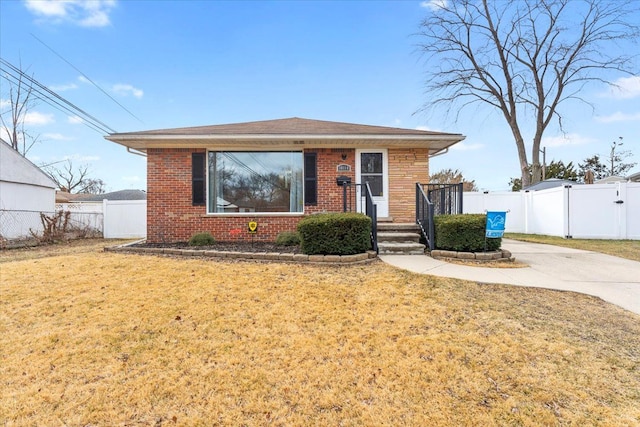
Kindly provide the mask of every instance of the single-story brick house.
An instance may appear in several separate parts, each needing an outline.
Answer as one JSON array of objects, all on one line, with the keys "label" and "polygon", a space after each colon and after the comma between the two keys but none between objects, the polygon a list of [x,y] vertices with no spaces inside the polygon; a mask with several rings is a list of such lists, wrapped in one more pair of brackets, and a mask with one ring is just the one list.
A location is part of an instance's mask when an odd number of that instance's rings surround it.
[{"label": "single-story brick house", "polygon": [[[337,184],[338,178],[347,179],[356,184],[369,183],[379,217],[396,222],[415,222],[415,184],[429,182],[429,157],[444,152],[452,145],[463,140],[464,135],[436,132],[294,118],[230,124],[109,134],[106,139],[147,154],[147,241],[152,242],[186,241],[195,233],[209,230],[220,242],[252,238],[272,242],[280,232],[295,230],[298,221],[305,215],[321,212],[338,212],[343,210],[343,188]],[[258,222],[258,232],[251,237],[246,230],[249,221]]]}]

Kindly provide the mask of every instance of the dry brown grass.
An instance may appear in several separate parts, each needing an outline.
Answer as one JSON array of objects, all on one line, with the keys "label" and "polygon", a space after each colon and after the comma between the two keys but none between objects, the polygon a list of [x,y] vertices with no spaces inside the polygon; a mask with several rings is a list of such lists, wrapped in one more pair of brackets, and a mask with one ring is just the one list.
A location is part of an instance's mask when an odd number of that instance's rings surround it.
[{"label": "dry brown grass", "polygon": [[71,240],[50,244],[45,244],[40,246],[11,249],[0,249],[0,264],[7,262],[56,256],[100,251],[106,246],[113,246],[136,241],[129,239],[110,239],[93,238],[89,239],[83,239]]},{"label": "dry brown grass", "polygon": [[412,274],[379,263],[348,267],[311,266],[167,258],[109,253],[89,248],[84,252],[5,262],[0,269],[0,425],[62,425],[77,426],[212,425],[283,426],[330,425],[360,426],[379,425],[464,426],[520,425],[577,425],[632,426],[640,423],[640,317],[591,297],[571,293],[473,283]]},{"label": "dry brown grass", "polygon": [[513,233],[506,233],[505,238],[518,240],[535,243],[540,243],[585,250],[603,253],[636,261],[640,261],[640,241],[636,240],[611,240],[589,239],[566,239],[554,236]]}]

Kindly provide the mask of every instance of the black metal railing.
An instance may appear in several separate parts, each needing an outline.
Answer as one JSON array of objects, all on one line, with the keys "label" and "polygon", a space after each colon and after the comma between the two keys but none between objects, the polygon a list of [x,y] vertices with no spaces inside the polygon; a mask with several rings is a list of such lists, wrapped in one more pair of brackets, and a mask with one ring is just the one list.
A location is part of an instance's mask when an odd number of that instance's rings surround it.
[{"label": "black metal railing", "polygon": [[434,205],[434,211],[435,215],[456,214],[461,214],[463,211],[463,183],[456,184],[422,184],[428,198]]},{"label": "black metal railing", "polygon": [[416,183],[416,222],[420,228],[421,232],[427,243],[427,245],[430,251],[435,250],[435,238],[434,215],[435,208],[433,203],[429,199],[427,195],[424,191],[423,187],[420,183]]},{"label": "black metal railing", "polygon": [[343,212],[356,212],[363,213],[369,217],[372,223],[371,234],[372,249],[378,252],[377,225],[377,207],[373,200],[372,192],[368,183],[362,184],[343,183]]},{"label": "black metal railing", "polygon": [[463,210],[463,184],[424,184],[416,183],[416,222],[419,226],[430,251],[435,248],[435,238],[434,215],[440,215],[462,214]]},{"label": "black metal railing", "polygon": [[372,249],[378,253],[377,230],[377,205],[373,202],[373,198],[371,190],[368,181],[365,184],[365,204],[366,208],[365,213],[370,218],[372,222],[371,235]]}]

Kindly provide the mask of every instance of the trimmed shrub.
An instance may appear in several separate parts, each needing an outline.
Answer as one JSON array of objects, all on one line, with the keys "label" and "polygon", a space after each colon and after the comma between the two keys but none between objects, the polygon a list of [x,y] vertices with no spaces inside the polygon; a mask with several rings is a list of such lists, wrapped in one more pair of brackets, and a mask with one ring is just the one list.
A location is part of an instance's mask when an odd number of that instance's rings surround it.
[{"label": "trimmed shrub", "polygon": [[[456,251],[473,252],[481,252],[485,250],[485,240],[486,218],[486,214],[461,214],[459,215],[439,215],[434,217],[435,233],[435,245],[437,249]],[[488,238],[486,250],[492,251],[499,249],[501,245],[501,238]]]},{"label": "trimmed shrub", "polygon": [[300,244],[300,237],[298,233],[294,231],[283,232],[279,233],[275,240],[275,244],[279,246],[296,246]]},{"label": "trimmed shrub", "polygon": [[327,213],[310,215],[304,218],[299,222],[297,227],[301,241],[301,249],[303,253],[311,255],[319,254],[326,255],[349,255],[361,253],[371,249],[371,219],[364,214],[356,213]]},{"label": "trimmed shrub", "polygon": [[215,239],[210,232],[203,232],[194,234],[189,240],[187,245],[191,246],[209,246],[215,244]]}]

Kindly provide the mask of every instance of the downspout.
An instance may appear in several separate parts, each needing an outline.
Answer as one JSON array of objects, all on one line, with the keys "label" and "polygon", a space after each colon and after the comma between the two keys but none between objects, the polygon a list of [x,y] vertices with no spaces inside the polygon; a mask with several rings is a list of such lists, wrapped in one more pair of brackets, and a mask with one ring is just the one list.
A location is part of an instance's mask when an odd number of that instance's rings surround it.
[{"label": "downspout", "polygon": [[429,159],[448,153],[449,149],[448,147],[443,149],[442,149],[434,153],[429,155]]},{"label": "downspout", "polygon": [[[127,148],[127,152],[144,157],[147,157],[147,154],[138,150],[132,149],[129,147],[125,147]],[[134,150],[136,151],[131,151]]]}]

